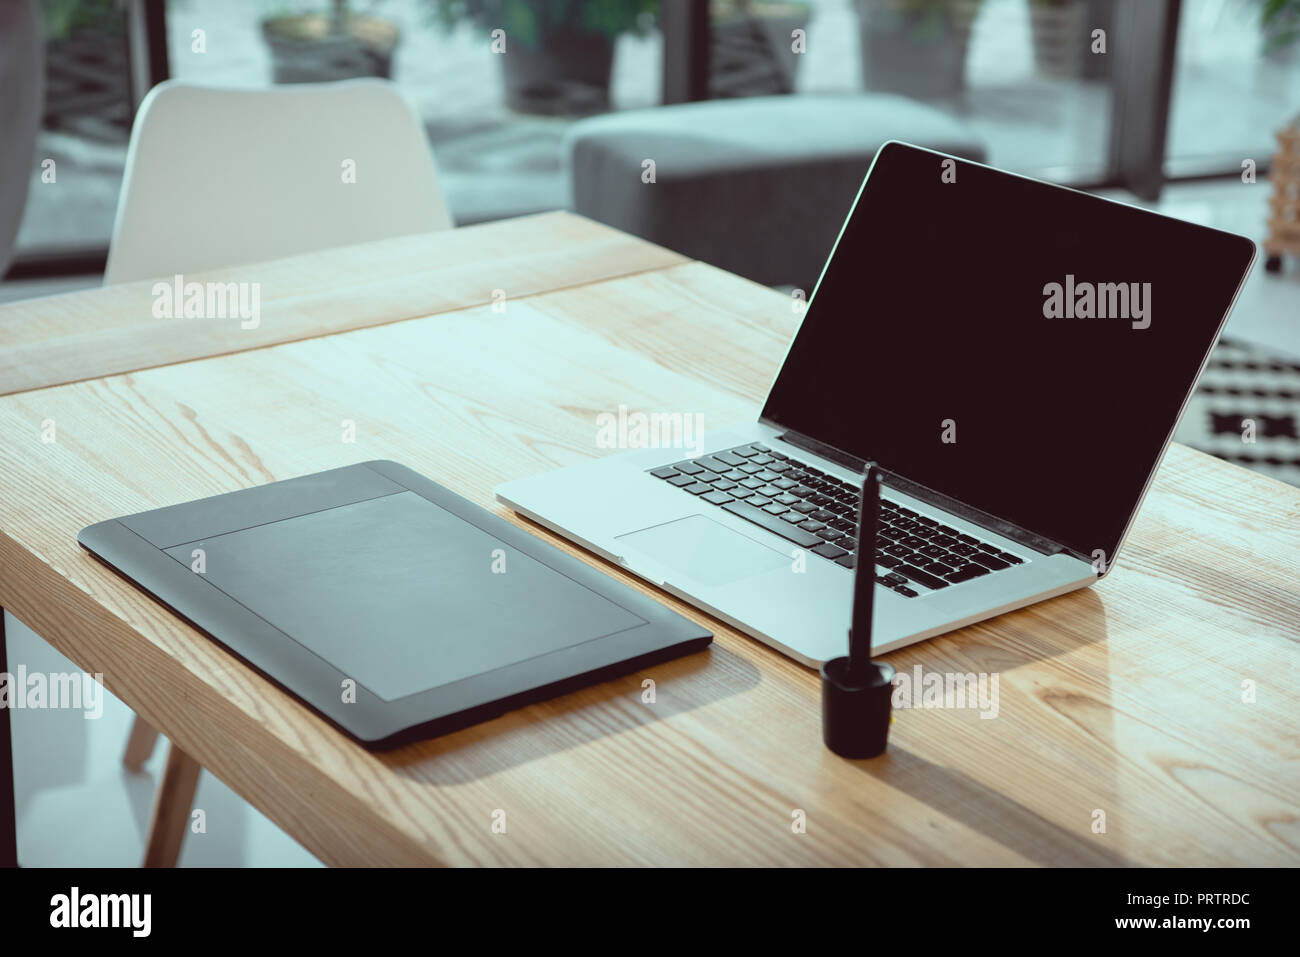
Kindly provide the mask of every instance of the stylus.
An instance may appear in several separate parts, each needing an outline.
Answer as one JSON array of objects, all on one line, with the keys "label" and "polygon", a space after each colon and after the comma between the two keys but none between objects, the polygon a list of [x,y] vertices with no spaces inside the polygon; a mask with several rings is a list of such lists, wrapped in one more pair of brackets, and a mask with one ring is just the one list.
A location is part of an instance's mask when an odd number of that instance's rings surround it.
[{"label": "stylus", "polygon": [[875,463],[869,463],[862,485],[859,505],[854,592],[849,640],[849,652],[846,679],[851,682],[866,675],[871,665],[871,654],[874,596],[876,581],[876,543],[881,484],[879,470]]}]

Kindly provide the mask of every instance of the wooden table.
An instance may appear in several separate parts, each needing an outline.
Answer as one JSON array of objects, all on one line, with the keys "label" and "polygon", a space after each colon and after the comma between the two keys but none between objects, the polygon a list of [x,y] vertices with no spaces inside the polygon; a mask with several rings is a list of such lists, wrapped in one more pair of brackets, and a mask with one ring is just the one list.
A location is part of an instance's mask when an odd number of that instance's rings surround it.
[{"label": "wooden table", "polygon": [[[712,628],[718,637],[709,651],[506,715],[487,724],[383,754],[369,754],[79,549],[77,530],[102,519],[374,458],[393,458],[557,542],[492,501],[496,483],[598,456],[596,415],[618,409],[699,411],[710,429],[753,417],[798,322],[786,297],[571,215],[550,215],[310,255],[204,278],[262,282],[262,325],[242,331],[234,321],[151,318],[149,283],[57,297],[0,308],[0,434],[0,602],[320,858],[330,864],[1295,864],[1300,861],[1300,703],[1295,660],[1300,647],[1300,491],[1179,446],[1170,450],[1114,573],[1101,584],[889,655],[896,668],[999,674],[1000,716],[982,721],[974,710],[900,710],[886,757],[846,763],[822,747],[816,674],[581,551],[583,559]],[[641,680],[655,679],[657,702],[642,704]],[[492,831],[496,810],[506,811],[506,834]]]}]

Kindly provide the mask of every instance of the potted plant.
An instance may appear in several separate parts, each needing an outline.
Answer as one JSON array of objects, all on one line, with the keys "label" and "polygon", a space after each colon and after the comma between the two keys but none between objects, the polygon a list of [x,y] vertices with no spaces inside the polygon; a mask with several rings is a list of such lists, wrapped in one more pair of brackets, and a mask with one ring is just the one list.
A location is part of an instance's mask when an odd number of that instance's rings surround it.
[{"label": "potted plant", "polygon": [[1291,63],[1296,57],[1296,52],[1300,45],[1296,43],[1300,36],[1300,0],[1261,0],[1261,45],[1263,54],[1271,59]]},{"label": "potted plant", "polygon": [[40,7],[42,33],[45,40],[45,91],[43,127],[105,142],[123,142],[127,138],[133,113],[124,0],[42,0]]},{"label": "potted plant", "polygon": [[389,21],[367,15],[352,15],[345,0],[332,0],[328,12],[278,14],[263,19],[260,29],[271,51],[273,82],[280,83],[317,82],[368,76],[391,78],[393,53],[400,36],[397,26]]},{"label": "potted plant", "polygon": [[892,92],[923,100],[950,100],[959,98],[965,87],[964,74],[971,27],[980,7],[980,0],[858,0],[864,85],[869,90]]},{"label": "potted plant", "polygon": [[711,4],[709,96],[717,98],[775,93],[792,93],[795,88],[798,67],[802,58],[795,48],[795,30],[806,30],[811,17],[811,5],[806,2],[784,2],[780,0],[716,0]]},{"label": "potted plant", "polygon": [[[484,42],[503,42],[502,64],[507,106],[519,112],[539,114],[575,114],[597,112],[610,108],[609,91],[615,40],[624,32],[644,32],[652,25],[659,0],[435,0],[436,15],[447,30],[466,20],[484,32]],[[491,37],[495,30],[504,31],[499,37]]]},{"label": "potted plant", "polygon": [[1114,0],[1029,0],[1032,33],[1036,68],[1045,75],[1060,78],[1104,79],[1109,75],[1110,54],[1092,54],[1093,30],[1105,29],[1108,45],[1111,40],[1115,8]]}]

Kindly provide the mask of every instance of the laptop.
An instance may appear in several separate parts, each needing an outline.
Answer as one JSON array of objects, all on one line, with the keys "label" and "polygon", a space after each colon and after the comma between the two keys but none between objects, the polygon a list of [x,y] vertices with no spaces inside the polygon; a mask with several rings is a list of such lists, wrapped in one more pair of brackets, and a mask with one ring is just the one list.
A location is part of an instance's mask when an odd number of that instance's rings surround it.
[{"label": "laptop", "polygon": [[[861,475],[868,460],[883,468],[873,652],[881,653],[1092,584],[1113,570],[1140,504],[1256,255],[1249,239],[893,141],[877,152],[756,420],[672,446],[669,428],[623,429],[641,447],[498,487],[497,499],[516,511],[809,666],[845,653],[849,626]],[[651,427],[692,409],[647,409]]]}]

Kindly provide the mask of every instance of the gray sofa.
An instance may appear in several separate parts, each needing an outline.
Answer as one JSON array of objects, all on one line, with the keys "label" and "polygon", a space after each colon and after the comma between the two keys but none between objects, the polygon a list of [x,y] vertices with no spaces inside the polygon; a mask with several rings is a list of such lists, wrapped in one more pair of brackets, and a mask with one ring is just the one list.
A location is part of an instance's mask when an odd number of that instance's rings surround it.
[{"label": "gray sofa", "polygon": [[[979,161],[986,155],[981,139],[958,121],[924,104],[894,95],[799,95],[720,100],[606,114],[576,123],[567,134],[565,152],[574,211],[765,284],[812,288],[878,147],[892,138]],[[643,182],[646,160],[654,160],[654,183]]]}]

